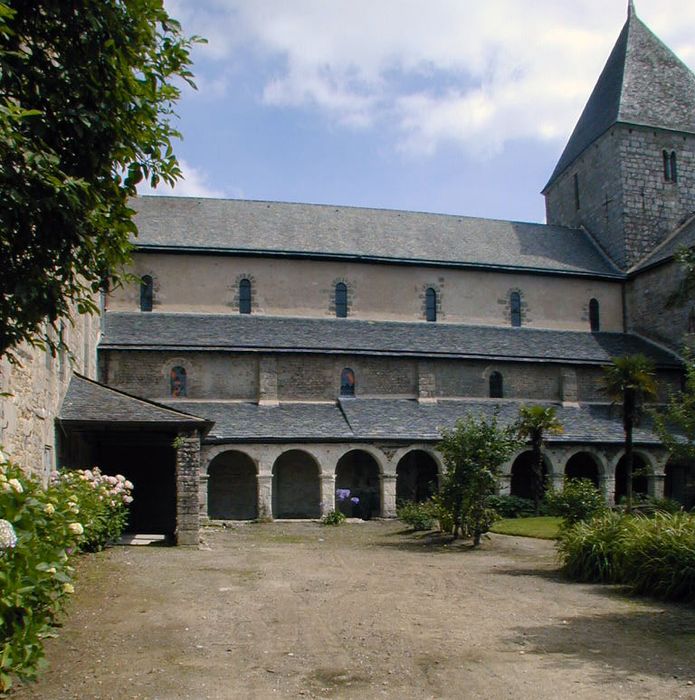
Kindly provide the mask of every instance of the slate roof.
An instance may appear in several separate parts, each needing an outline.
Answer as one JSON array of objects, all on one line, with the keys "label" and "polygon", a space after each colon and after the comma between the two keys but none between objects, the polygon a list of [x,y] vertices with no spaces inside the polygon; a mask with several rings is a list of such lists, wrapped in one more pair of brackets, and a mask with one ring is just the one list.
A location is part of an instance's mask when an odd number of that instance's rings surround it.
[{"label": "slate roof", "polygon": [[688,67],[639,19],[631,6],[627,20],[560,159],[544,191],[545,192],[560,174],[591,144],[617,122],[695,133],[695,111],[691,108],[695,101],[695,77]]},{"label": "slate roof", "polygon": [[130,202],[137,213],[135,220],[139,233],[135,244],[144,251],[209,252],[225,254],[318,258],[356,261],[536,271],[557,274],[621,277],[620,273],[584,231],[545,225],[426,213],[292,203],[194,198],[143,196]]},{"label": "slate roof", "polygon": [[348,319],[318,319],[248,315],[201,315],[168,313],[106,312],[100,349],[181,350],[217,350],[243,352],[265,352],[355,354],[539,361],[550,361],[579,364],[604,364],[615,356],[641,352],[652,358],[659,366],[681,366],[675,355],[637,336],[618,333],[601,333],[419,322],[413,323],[379,322]]},{"label": "slate roof", "polygon": [[[371,441],[375,440],[436,441],[440,438],[440,429],[453,427],[457,419],[469,414],[490,416],[499,409],[499,420],[504,425],[513,423],[523,402],[514,400],[463,400],[420,403],[414,400],[364,399],[343,399],[339,404],[295,403],[271,407],[239,402],[171,401],[170,405],[195,413],[215,422],[215,426],[206,438],[206,442],[282,441]],[[561,435],[549,437],[549,443],[602,443],[621,444],[623,440],[622,424],[618,411],[606,405],[592,404],[575,408],[556,405],[557,414],[565,429]],[[637,444],[658,444],[656,436],[645,425],[635,429],[634,438]]]},{"label": "slate roof", "polygon": [[683,247],[691,248],[695,246],[695,215],[693,218],[677,230],[661,244],[651,252],[629,271],[631,275],[638,272],[658,265],[671,259],[678,250]]},{"label": "slate roof", "polygon": [[144,399],[133,396],[94,381],[75,373],[71,379],[58,416],[59,420],[64,423],[121,424],[140,424],[175,427],[179,426],[196,427],[206,430],[210,427],[206,420],[195,415],[186,413],[178,408],[172,408]]}]

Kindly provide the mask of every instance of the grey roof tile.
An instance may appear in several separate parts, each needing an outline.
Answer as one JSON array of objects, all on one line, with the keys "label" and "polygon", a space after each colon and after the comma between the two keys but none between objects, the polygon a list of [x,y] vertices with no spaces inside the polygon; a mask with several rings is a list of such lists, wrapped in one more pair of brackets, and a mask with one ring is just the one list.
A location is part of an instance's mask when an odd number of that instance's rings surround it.
[{"label": "grey roof tile", "polygon": [[125,393],[84,377],[78,374],[73,374],[59,413],[58,419],[63,422],[129,424],[149,424],[177,426],[182,424],[199,426],[204,429],[209,427],[204,419],[194,415]]},{"label": "grey roof tile", "polygon": [[232,254],[322,257],[361,261],[375,261],[534,270],[549,272],[599,276],[620,276],[620,272],[598,249],[586,232],[555,226],[426,213],[334,206],[254,201],[144,196],[133,199],[132,206],[138,212],[135,220],[139,233],[136,244],[144,250],[174,250],[213,251]]},{"label": "grey roof tile", "polygon": [[573,132],[544,191],[592,143],[617,122],[695,133],[695,77],[690,70],[632,11],[627,20]]},{"label": "grey roof tile", "polygon": [[615,356],[642,352],[661,366],[681,366],[676,356],[637,336],[618,333],[599,333],[419,322],[409,323],[363,321],[351,319],[318,319],[245,315],[202,315],[165,313],[107,312],[104,317],[104,328],[100,349],[204,350],[257,351],[377,355],[470,358],[486,358],[592,364],[604,364]]},{"label": "grey roof tile", "polygon": [[[195,413],[216,423],[206,442],[303,441],[362,441],[385,440],[412,441],[438,441],[441,428],[452,428],[458,419],[467,415],[491,417],[497,410],[501,425],[510,425],[516,421],[521,401],[462,400],[421,403],[413,400],[363,399],[343,399],[339,404],[285,403],[275,407],[235,402],[202,402],[170,401],[170,405]],[[623,440],[622,422],[617,410],[605,405],[592,404],[575,408],[556,405],[557,414],[564,427],[564,433],[548,438],[549,443],[586,443],[621,444]],[[646,424],[635,429],[635,444],[657,444],[658,440]]]}]

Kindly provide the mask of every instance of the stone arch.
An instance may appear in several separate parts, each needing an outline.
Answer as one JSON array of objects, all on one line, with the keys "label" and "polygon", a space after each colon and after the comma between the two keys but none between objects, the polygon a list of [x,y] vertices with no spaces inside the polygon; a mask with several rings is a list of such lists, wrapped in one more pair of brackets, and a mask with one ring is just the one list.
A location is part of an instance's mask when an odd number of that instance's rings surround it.
[{"label": "stone arch", "polygon": [[207,498],[208,510],[208,518],[213,519],[236,520],[251,520],[258,517],[258,494],[257,467],[252,458],[244,452],[236,450],[230,450],[219,453],[211,460],[207,468],[208,479],[207,484],[208,494]]},{"label": "stone arch", "polygon": [[[379,461],[369,451],[362,449],[353,449],[342,455],[336,465],[335,477],[336,501],[336,508],[349,517],[357,517],[367,520],[381,515],[381,467]],[[345,495],[344,499],[339,497]]]},{"label": "stone arch", "polygon": [[396,469],[396,503],[407,501],[421,502],[427,500],[437,492],[439,480],[439,464],[429,452],[419,449],[411,449],[402,456],[398,462]]},{"label": "stone arch", "polygon": [[684,461],[672,458],[667,463],[665,467],[665,472],[664,493],[665,497],[678,502],[687,510],[695,509],[695,463]]},{"label": "stone arch", "polygon": [[[510,491],[511,495],[529,499],[533,498],[532,464],[533,454],[531,450],[523,450],[513,461],[511,467],[511,478]],[[548,488],[552,471],[552,466],[546,452],[543,456],[543,476],[544,492]]]},{"label": "stone arch", "polygon": [[600,486],[600,482],[602,474],[602,469],[600,463],[593,454],[585,450],[580,450],[570,456],[565,465],[564,473],[567,479],[589,479],[598,489]]},{"label": "stone arch", "polygon": [[308,452],[298,449],[292,449],[282,453],[274,462],[272,472],[273,481],[272,490],[272,509],[274,518],[320,518],[320,467],[318,461]]},{"label": "stone arch", "polygon": [[[632,481],[633,497],[640,495],[646,496],[649,492],[649,477],[654,471],[651,459],[644,453],[635,451],[633,454],[633,477]],[[626,496],[627,490],[627,482],[625,470],[625,455],[623,454],[618,461],[615,468],[615,479],[614,502],[618,505],[622,498]]]}]

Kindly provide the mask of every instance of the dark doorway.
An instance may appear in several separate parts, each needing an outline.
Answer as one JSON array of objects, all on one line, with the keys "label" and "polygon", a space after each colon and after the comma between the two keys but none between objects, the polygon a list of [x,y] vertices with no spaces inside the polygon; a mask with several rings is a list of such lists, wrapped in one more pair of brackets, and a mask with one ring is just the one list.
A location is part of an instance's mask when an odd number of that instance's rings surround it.
[{"label": "dark doorway", "polygon": [[[633,455],[633,477],[632,481],[633,499],[638,500],[648,494],[649,476],[649,469],[644,459],[638,455]],[[626,496],[627,492],[627,481],[625,469],[625,457],[623,456],[617,464],[615,476],[615,495],[614,502],[619,505]]]},{"label": "dark doorway", "polygon": [[250,456],[238,451],[230,451],[217,455],[212,461],[208,469],[208,516],[212,519],[235,520],[251,520],[257,518],[257,504],[258,498],[256,468]]},{"label": "dark doorway", "polygon": [[[513,464],[511,472],[511,495],[533,500],[533,452],[527,451],[517,457]],[[544,460],[542,471],[543,479],[543,492],[547,491],[548,481],[548,469]]]},{"label": "dark doorway", "polygon": [[410,501],[415,502],[422,502],[428,500],[438,491],[438,471],[436,462],[427,452],[420,450],[412,450],[402,457],[397,466],[396,498],[398,503]]},{"label": "dark doorway", "polygon": [[273,517],[278,518],[320,518],[320,490],[319,469],[318,465],[312,456],[300,450],[291,450],[281,455],[276,461],[273,468]]},{"label": "dark doorway", "polygon": [[592,482],[596,488],[599,488],[599,469],[597,464],[593,457],[588,453],[584,452],[580,452],[572,456],[568,461],[565,468],[565,477],[568,479],[586,479]]},{"label": "dark doorway", "polygon": [[673,461],[668,463],[665,470],[665,478],[664,493],[665,497],[677,501],[687,510],[695,509],[695,464],[691,463]]},{"label": "dark doorway", "polygon": [[[336,508],[349,517],[361,518],[367,520],[381,515],[381,483],[379,469],[377,462],[369,453],[358,450],[353,450],[340,458],[336,467]],[[340,497],[348,492],[345,498]]]}]

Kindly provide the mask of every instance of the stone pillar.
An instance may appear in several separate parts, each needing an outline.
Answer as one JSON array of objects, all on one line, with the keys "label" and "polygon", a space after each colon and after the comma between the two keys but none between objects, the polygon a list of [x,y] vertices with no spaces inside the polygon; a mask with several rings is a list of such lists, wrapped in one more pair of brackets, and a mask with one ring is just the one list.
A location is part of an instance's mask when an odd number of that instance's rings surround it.
[{"label": "stone pillar", "polygon": [[436,402],[436,378],[433,365],[425,360],[418,363],[418,401],[421,403],[431,403]]},{"label": "stone pillar", "polygon": [[576,372],[574,369],[566,368],[561,369],[561,398],[563,405],[578,405],[578,388]]},{"label": "stone pillar", "polygon": [[176,527],[175,536],[177,545],[190,545],[197,546],[199,542],[199,519],[200,515],[199,492],[200,480],[199,476],[200,466],[200,436],[198,431],[180,432],[176,439]]},{"label": "stone pillar", "polygon": [[511,496],[511,474],[500,474],[498,481],[499,496]]},{"label": "stone pillar", "polygon": [[201,524],[205,524],[209,522],[208,509],[208,490],[209,474],[201,472],[199,478],[199,517]]},{"label": "stone pillar", "polygon": [[257,478],[258,484],[258,520],[272,520],[273,515],[272,508],[272,474],[259,474]]},{"label": "stone pillar", "polygon": [[656,473],[654,474],[650,474],[648,478],[648,489],[649,495],[656,499],[660,499],[664,498],[665,488],[665,474],[661,473]]},{"label": "stone pillar", "polygon": [[269,405],[274,406],[278,405],[277,362],[276,357],[261,357],[259,364],[259,380],[258,385],[259,389],[258,401],[260,405]]},{"label": "stone pillar", "polygon": [[331,511],[335,510],[335,473],[322,473],[320,477],[320,482],[321,494],[320,513],[322,517]]},{"label": "stone pillar", "polygon": [[605,475],[603,476],[599,476],[599,481],[598,488],[603,496],[605,502],[609,506],[613,504],[615,483],[612,475]]},{"label": "stone pillar", "polygon": [[381,478],[382,484],[382,511],[381,516],[385,518],[392,518],[396,517],[396,488],[397,476],[394,474],[383,474]]},{"label": "stone pillar", "polygon": [[564,474],[552,473],[548,478],[549,486],[556,492],[561,492],[564,487]]}]

